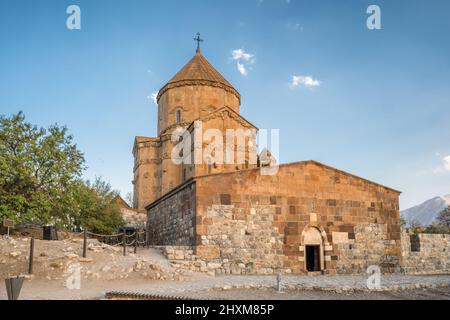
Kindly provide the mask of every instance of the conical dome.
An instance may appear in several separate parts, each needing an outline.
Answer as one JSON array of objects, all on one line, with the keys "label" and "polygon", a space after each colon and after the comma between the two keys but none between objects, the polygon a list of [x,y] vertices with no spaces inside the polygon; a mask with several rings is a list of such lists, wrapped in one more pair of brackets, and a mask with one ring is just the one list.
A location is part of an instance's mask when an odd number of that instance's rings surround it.
[{"label": "conical dome", "polygon": [[219,87],[236,95],[240,101],[240,95],[236,89],[213,67],[201,53],[198,49],[196,54],[158,93],[157,101],[168,90],[176,87],[196,85],[202,85]]}]

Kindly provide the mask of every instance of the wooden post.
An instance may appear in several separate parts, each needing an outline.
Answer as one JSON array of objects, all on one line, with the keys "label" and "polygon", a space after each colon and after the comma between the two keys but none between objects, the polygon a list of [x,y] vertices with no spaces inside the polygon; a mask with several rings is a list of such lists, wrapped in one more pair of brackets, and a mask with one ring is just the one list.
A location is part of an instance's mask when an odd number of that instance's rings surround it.
[{"label": "wooden post", "polygon": [[33,274],[33,269],[34,251],[34,241],[35,241],[34,237],[32,237],[30,243],[29,263],[29,268],[28,272],[30,275]]},{"label": "wooden post", "polygon": [[134,251],[135,255],[137,253],[138,239],[138,234],[136,230],[135,232],[135,238]]},{"label": "wooden post", "polygon": [[123,236],[123,240],[122,238],[123,246],[123,255],[126,256],[126,234],[124,231]]},{"label": "wooden post", "polygon": [[83,258],[86,258],[87,254],[87,231],[85,228],[83,236]]}]

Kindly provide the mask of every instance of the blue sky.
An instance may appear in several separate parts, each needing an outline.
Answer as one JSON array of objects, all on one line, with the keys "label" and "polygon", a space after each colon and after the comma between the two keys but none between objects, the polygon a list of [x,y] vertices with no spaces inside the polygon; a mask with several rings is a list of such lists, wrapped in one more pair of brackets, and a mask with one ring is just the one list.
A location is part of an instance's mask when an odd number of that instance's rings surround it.
[{"label": "blue sky", "polygon": [[[41,126],[53,124],[67,125],[85,156],[89,167],[86,178],[102,176],[124,195],[132,189],[132,144],[135,135],[152,136],[156,135],[156,108],[149,96],[165,84],[194,54],[195,46],[192,37],[199,31],[204,39],[201,52],[235,87],[242,95],[241,113],[260,128],[280,128],[280,155],[283,162],[313,159],[403,191],[400,208],[405,209],[431,197],[450,193],[450,157],[446,166],[445,158],[450,155],[450,18],[450,0],[423,1],[305,0],[190,1],[88,0],[79,1],[51,0],[1,0],[0,7],[0,114],[11,114],[23,109],[28,120]],[[371,4],[380,5],[383,30],[367,30],[367,7]],[[68,30],[66,9],[71,3],[81,7],[81,30]],[[233,60],[231,51],[241,49],[248,59]]]}]

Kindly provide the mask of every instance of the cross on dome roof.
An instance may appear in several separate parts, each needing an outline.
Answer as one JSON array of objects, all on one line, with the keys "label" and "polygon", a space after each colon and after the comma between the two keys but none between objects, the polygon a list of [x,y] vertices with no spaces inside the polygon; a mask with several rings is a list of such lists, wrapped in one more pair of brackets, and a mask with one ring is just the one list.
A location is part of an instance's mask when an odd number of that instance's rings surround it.
[{"label": "cross on dome roof", "polygon": [[221,88],[234,94],[240,99],[240,95],[236,89],[213,67],[201,53],[198,48],[193,58],[173,77],[167,83],[158,93],[157,99],[158,101],[163,93],[172,88],[188,85],[207,85]]}]

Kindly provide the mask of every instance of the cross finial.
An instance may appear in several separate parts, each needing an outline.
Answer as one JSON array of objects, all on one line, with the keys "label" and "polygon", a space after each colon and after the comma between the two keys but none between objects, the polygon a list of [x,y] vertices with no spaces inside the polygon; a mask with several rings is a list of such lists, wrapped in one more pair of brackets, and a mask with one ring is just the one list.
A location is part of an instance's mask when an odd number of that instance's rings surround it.
[{"label": "cross finial", "polygon": [[200,52],[200,43],[204,41],[204,40],[200,38],[200,33],[197,33],[195,39],[194,37],[194,41],[198,42],[197,43],[197,52]]}]

